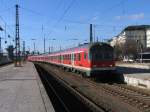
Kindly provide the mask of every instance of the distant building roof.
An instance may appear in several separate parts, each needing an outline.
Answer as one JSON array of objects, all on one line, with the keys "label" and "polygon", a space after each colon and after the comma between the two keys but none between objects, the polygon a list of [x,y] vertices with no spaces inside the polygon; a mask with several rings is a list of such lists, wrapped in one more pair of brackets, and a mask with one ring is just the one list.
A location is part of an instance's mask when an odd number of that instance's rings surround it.
[{"label": "distant building roof", "polygon": [[132,25],[134,26],[129,26],[124,29],[124,31],[137,30],[143,30],[150,29],[150,25]]}]

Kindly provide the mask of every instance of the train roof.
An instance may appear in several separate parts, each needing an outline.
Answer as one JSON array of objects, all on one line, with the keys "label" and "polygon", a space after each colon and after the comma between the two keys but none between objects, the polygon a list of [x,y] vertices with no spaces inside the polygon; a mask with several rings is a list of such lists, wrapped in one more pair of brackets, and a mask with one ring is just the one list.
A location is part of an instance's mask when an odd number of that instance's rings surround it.
[{"label": "train roof", "polygon": [[74,51],[76,49],[82,49],[86,48],[89,49],[92,47],[96,45],[105,46],[111,46],[109,44],[102,42],[96,42],[91,44],[89,43],[80,44],[80,45],[75,47],[62,50],[54,52],[51,53],[57,53],[61,51],[62,52],[70,51]]},{"label": "train roof", "polygon": [[[80,44],[79,46],[78,46],[71,48],[66,49],[53,52],[52,53],[40,54],[40,56],[46,55],[55,54],[62,52],[65,52],[63,53],[68,52],[80,49],[89,49],[93,47],[94,46],[98,45],[103,46],[107,46],[112,47],[108,44],[103,42],[96,42],[91,44],[89,43]],[[37,56],[37,55],[36,54],[36,56]]]}]

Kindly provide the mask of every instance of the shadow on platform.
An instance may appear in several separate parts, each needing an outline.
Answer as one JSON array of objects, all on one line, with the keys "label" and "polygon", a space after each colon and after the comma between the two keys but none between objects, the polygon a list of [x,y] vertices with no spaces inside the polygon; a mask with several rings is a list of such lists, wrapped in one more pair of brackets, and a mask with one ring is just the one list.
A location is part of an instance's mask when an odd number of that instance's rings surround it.
[{"label": "shadow on platform", "polygon": [[117,71],[122,74],[129,74],[142,73],[150,73],[150,70],[146,69],[136,68],[122,67],[117,67]]}]

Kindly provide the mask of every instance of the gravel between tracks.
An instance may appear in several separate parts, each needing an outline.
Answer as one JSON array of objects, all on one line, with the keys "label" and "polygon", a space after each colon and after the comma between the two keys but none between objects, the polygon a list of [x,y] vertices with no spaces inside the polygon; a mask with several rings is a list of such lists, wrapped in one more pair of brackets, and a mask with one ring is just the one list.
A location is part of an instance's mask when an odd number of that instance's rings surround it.
[{"label": "gravel between tracks", "polygon": [[63,70],[59,69],[56,67],[45,64],[39,64],[39,65],[47,70],[47,71],[52,72],[53,72],[59,76],[57,77],[59,77],[69,85],[86,97],[101,107],[105,108],[106,111],[111,112],[145,112],[145,110],[141,110],[136,107],[138,106],[135,106],[131,105],[120,98],[120,96],[115,95],[108,92],[104,90],[99,86],[102,84],[95,85],[97,84],[92,83],[93,81],[86,80],[79,75],[78,75],[74,73],[68,72],[64,72]]}]

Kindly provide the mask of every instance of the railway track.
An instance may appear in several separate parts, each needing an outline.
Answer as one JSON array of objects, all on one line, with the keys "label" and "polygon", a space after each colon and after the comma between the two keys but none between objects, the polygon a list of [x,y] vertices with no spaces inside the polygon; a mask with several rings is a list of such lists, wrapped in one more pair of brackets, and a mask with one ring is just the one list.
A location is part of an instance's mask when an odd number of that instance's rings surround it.
[{"label": "railway track", "polygon": [[[50,74],[41,68],[42,67],[36,66],[37,69],[40,77],[43,83],[50,98],[52,102],[56,112],[85,112],[83,111],[90,112],[108,112],[103,110],[97,106],[92,102],[87,99],[79,93],[72,88],[68,86],[64,83],[61,82],[63,81],[60,79],[56,79],[58,78],[54,77]],[[62,81],[58,81],[60,80],[61,80]]]},{"label": "railway track", "polygon": [[149,112],[150,110],[150,96],[146,96],[142,94],[139,94],[139,92],[132,91],[128,89],[115,85],[101,84],[101,88],[103,88],[105,92],[106,90],[107,92],[107,93],[111,94],[111,95],[119,97],[121,99],[125,102],[137,108],[143,112]]},{"label": "railway track", "polygon": [[[145,91],[141,89],[136,89],[138,88],[133,87],[123,84],[114,84],[102,83],[96,82],[92,80],[87,78],[87,79],[79,77],[75,77],[77,76],[73,73],[65,72],[64,73],[54,67],[52,67],[52,69],[53,71],[61,73],[62,74],[58,76],[67,83],[70,84],[63,78],[66,77],[68,78],[68,76],[66,76],[66,74],[70,76],[69,77],[72,75],[75,79],[72,79],[77,81],[77,83],[82,83],[80,82],[86,83],[86,84],[91,86],[91,88],[95,88],[98,95],[99,94],[103,94],[101,98],[103,98],[104,100],[104,102],[101,100],[98,105],[101,107],[103,107],[103,110],[107,110],[107,112],[121,112],[119,111],[114,111],[116,107],[116,106],[110,104],[110,100],[105,99],[104,98],[105,96],[109,96],[113,98],[116,98],[117,102],[116,105],[120,103],[120,102],[124,102],[121,104],[127,104],[126,107],[130,109],[126,109],[131,111],[128,112],[132,112],[136,110],[136,112],[150,112],[150,93],[147,92],[149,91]],[[73,84],[73,88],[75,88],[78,92],[78,86],[74,86]],[[134,108],[133,110],[129,107],[133,107]],[[124,112],[126,112],[125,110]],[[80,90],[79,91],[80,93]],[[118,99],[120,100],[117,100]]]},{"label": "railway track", "polygon": [[150,93],[147,92],[149,91],[145,92],[146,91],[139,89],[135,89],[137,88],[133,87],[123,84],[110,84],[104,83],[106,84],[98,83],[97,83],[92,80],[92,81],[88,79],[85,79],[94,86],[100,89],[101,89],[110,95],[118,97],[123,101],[137,108],[143,112],[150,112]]}]

